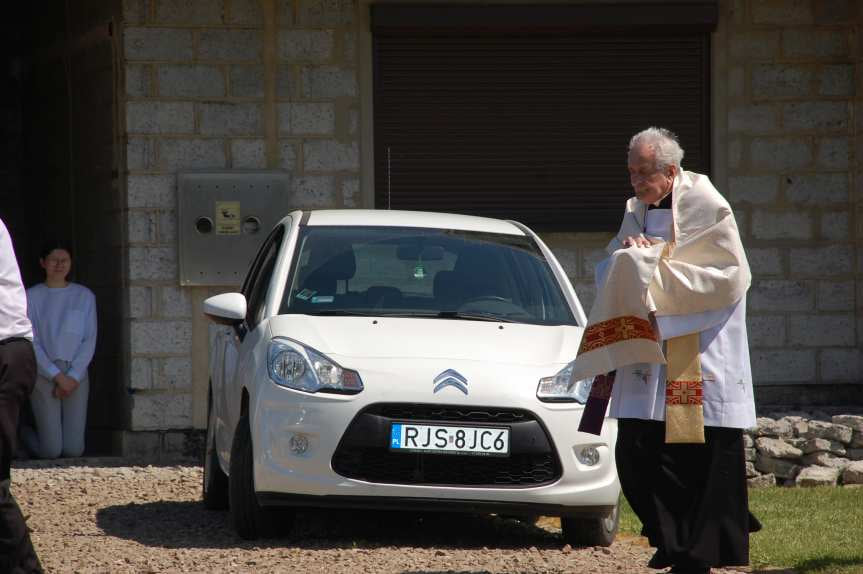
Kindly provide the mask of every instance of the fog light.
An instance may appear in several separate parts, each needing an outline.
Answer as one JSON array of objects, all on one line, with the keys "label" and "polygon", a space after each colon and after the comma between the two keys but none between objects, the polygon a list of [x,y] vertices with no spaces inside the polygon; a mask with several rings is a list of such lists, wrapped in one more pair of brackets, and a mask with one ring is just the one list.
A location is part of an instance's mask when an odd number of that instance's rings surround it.
[{"label": "fog light", "polygon": [[587,466],[594,466],[599,463],[600,456],[598,450],[594,447],[585,447],[577,452],[577,458],[579,462]]},{"label": "fog light", "polygon": [[308,439],[305,435],[301,434],[295,434],[290,437],[289,446],[290,450],[296,455],[301,455],[305,453],[308,449],[309,443]]}]

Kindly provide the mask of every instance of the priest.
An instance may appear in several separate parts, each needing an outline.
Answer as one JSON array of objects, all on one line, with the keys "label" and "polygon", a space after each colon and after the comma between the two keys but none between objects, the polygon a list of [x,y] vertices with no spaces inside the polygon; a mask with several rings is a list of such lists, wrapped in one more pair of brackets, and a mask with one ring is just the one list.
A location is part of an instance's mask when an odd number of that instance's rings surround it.
[{"label": "priest", "polygon": [[671,573],[708,574],[711,567],[748,565],[750,523],[742,430],[756,425],[745,315],[751,275],[731,208],[706,175],[682,170],[683,151],[673,133],[653,126],[631,137],[627,164],[635,196],[628,200],[619,233],[608,245],[610,256],[597,267],[598,293],[573,368],[573,380],[595,378],[579,430],[598,433],[605,415],[618,419],[619,432],[615,454],[622,490],[643,524],[643,533],[657,550],[648,566],[659,569],[671,566]]}]

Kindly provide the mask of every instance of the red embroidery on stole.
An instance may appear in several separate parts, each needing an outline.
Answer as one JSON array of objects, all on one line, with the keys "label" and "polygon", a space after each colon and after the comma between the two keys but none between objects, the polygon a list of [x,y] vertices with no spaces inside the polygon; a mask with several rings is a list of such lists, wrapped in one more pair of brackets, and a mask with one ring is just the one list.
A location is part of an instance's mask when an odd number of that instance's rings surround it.
[{"label": "red embroidery on stole", "polygon": [[651,325],[648,320],[632,316],[623,316],[604,321],[588,327],[584,333],[578,353],[579,355],[614,343],[631,339],[648,339],[653,341],[657,340]]}]

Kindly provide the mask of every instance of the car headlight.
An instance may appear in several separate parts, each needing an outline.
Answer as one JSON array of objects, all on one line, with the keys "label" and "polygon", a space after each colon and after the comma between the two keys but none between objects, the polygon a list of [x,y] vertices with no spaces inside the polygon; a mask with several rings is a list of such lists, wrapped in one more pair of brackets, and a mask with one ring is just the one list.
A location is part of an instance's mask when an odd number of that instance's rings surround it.
[{"label": "car headlight", "polygon": [[572,369],[572,362],[553,376],[540,379],[536,394],[538,399],[545,402],[577,402],[585,405],[590,392],[591,384],[591,379],[584,379],[576,381],[571,381]]},{"label": "car headlight", "polygon": [[268,373],[271,380],[280,386],[308,392],[323,392],[347,394],[354,394],[364,390],[360,376],[356,371],[345,369],[324,355],[308,347],[284,338],[275,338],[270,341],[268,349]]}]

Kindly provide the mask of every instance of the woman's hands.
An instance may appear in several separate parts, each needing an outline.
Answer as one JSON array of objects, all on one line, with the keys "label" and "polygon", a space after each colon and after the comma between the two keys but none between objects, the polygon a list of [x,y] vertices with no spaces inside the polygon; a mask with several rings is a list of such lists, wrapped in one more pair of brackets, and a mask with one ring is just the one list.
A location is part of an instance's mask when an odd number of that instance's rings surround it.
[{"label": "woman's hands", "polygon": [[61,399],[69,397],[79,386],[79,382],[75,379],[63,373],[58,373],[53,379],[55,386],[52,393],[55,398]]}]

